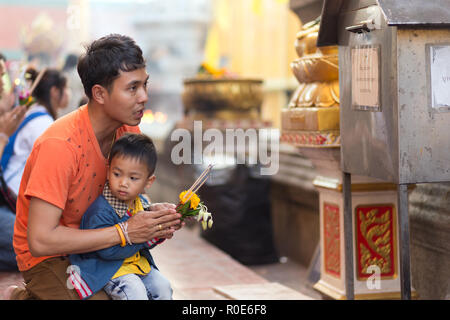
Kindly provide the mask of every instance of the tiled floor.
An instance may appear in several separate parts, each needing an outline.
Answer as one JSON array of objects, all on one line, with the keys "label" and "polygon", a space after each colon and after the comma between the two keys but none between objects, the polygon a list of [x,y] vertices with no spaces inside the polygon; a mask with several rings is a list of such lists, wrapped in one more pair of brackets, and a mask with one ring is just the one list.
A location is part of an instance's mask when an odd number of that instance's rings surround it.
[{"label": "tiled floor", "polygon": [[[174,292],[174,299],[183,300],[217,300],[246,298],[250,300],[259,299],[317,299],[314,292],[309,292],[301,280],[306,275],[305,270],[292,263],[276,264],[254,267],[248,267],[241,264],[225,253],[201,238],[196,229],[184,228],[175,234],[176,235],[151,251],[160,270],[171,282]],[[0,297],[5,288],[12,284],[19,284],[22,280],[19,273],[0,273]],[[284,286],[272,283],[277,282]]]}]

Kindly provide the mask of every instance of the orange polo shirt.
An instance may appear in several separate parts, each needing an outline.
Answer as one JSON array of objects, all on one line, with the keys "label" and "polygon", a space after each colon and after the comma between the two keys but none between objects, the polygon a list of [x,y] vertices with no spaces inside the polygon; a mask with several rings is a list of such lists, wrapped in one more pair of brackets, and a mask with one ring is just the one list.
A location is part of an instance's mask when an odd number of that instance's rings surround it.
[{"label": "orange polo shirt", "polygon": [[[39,257],[32,256],[29,250],[27,237],[28,215],[29,205],[31,197],[37,197],[63,210],[59,225],[74,228],[79,228],[82,216],[91,203],[101,194],[106,178],[106,171],[107,159],[103,156],[96,138],[89,118],[87,104],[73,112],[57,120],[37,139],[25,166],[18,195],[13,241],[18,267],[21,272],[27,270],[51,256]],[[116,130],[116,139],[126,132],[140,133],[139,127],[124,126]]]}]

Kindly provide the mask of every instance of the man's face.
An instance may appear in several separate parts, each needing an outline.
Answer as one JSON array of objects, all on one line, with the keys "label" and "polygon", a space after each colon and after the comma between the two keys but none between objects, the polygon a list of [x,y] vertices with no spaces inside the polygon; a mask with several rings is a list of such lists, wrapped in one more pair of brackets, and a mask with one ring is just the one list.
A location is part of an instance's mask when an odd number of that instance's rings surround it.
[{"label": "man's face", "polygon": [[114,80],[108,93],[106,94],[104,102],[105,112],[114,120],[120,123],[132,126],[137,126],[140,122],[145,108],[145,104],[148,100],[147,83],[149,77],[144,67],[130,72],[124,72],[120,71],[120,76]]},{"label": "man's face", "polygon": [[150,187],[156,176],[150,176],[147,168],[145,164],[137,159],[118,155],[113,158],[108,169],[108,179],[111,191],[114,196],[119,199],[130,205],[131,203],[139,194],[144,192],[144,189]]}]

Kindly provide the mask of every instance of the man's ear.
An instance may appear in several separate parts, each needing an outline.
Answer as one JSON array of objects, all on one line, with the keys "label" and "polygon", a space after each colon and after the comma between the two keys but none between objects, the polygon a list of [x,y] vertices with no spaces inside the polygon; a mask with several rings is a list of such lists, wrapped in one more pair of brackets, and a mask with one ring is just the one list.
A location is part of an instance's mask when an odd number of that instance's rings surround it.
[{"label": "man's ear", "polygon": [[100,104],[104,104],[105,102],[105,98],[107,94],[107,89],[102,86],[97,84],[93,86],[91,90],[92,94],[92,98],[98,103]]},{"label": "man's ear", "polygon": [[146,189],[151,187],[151,186],[155,180],[156,178],[156,176],[155,175],[151,175],[148,179],[145,187]]}]

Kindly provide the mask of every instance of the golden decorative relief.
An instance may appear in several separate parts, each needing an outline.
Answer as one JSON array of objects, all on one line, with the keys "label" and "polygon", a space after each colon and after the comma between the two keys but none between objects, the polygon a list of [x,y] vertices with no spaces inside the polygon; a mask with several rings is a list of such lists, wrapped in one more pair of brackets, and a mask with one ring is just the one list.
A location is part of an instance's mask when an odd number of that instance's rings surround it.
[{"label": "golden decorative relief", "polygon": [[356,239],[357,243],[356,248],[357,252],[358,274],[358,279],[364,279],[369,277],[374,273],[367,271],[370,266],[375,265],[379,267],[381,272],[380,276],[384,278],[395,277],[395,260],[394,250],[395,246],[394,231],[394,207],[390,205],[381,205],[379,206],[366,206],[357,208],[357,232]]},{"label": "golden decorative relief", "polygon": [[324,229],[324,263],[325,271],[331,275],[335,276],[340,278],[340,237],[339,214],[339,207],[335,205],[324,203],[323,217]]}]

